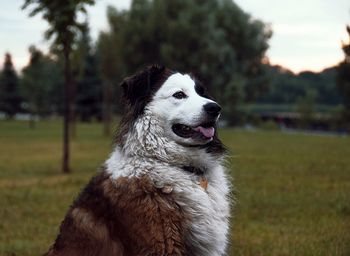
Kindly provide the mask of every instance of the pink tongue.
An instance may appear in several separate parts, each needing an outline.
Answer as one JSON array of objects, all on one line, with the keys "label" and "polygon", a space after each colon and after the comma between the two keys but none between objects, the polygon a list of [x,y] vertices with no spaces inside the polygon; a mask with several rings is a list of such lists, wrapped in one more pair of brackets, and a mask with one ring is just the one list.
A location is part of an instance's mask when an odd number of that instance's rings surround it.
[{"label": "pink tongue", "polygon": [[203,128],[205,127],[199,126],[193,129],[196,131],[199,131],[204,136],[207,138],[211,138],[213,137],[215,132],[215,128],[213,127]]}]

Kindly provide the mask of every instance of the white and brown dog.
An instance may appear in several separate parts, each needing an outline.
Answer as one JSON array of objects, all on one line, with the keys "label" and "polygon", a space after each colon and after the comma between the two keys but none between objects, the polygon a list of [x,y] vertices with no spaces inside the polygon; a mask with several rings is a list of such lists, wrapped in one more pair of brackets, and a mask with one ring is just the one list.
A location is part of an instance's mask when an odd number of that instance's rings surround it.
[{"label": "white and brown dog", "polygon": [[192,77],[157,66],[150,66],[138,73],[125,79],[122,84],[127,105],[127,112],[121,123],[115,149],[98,174],[91,181],[72,205],[61,225],[58,237],[46,255],[118,256],[175,255],[213,256],[226,254],[229,210],[229,185],[224,172],[223,161],[225,150],[216,133],[216,123],[220,114],[221,107],[207,95],[204,87]]}]

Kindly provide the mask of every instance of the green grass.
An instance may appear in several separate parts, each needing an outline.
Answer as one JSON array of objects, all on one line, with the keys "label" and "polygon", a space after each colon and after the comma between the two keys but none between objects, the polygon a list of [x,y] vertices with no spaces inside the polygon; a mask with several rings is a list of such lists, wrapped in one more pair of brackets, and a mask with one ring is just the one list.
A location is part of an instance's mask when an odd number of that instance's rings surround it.
[{"label": "green grass", "polygon": [[[248,132],[237,130],[222,130],[221,137],[232,153],[229,159],[230,173],[234,181],[236,204],[232,220],[231,245],[231,255],[350,255],[350,137],[324,137],[308,135],[284,134],[277,132]],[[40,122],[35,130],[30,130],[26,122],[0,122],[0,255],[38,255],[46,251],[56,236],[59,224],[73,199],[108,155],[112,147],[111,139],[102,136],[102,127],[97,124],[80,124],[77,128],[77,136],[72,143],[72,165],[75,173],[68,175],[60,174],[61,160],[61,124],[57,122]]]}]

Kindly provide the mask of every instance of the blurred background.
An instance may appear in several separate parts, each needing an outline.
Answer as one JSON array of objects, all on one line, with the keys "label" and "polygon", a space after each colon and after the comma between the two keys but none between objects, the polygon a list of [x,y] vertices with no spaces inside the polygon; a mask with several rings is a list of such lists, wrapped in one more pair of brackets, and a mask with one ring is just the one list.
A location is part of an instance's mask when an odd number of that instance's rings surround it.
[{"label": "blurred background", "polygon": [[236,186],[233,193],[236,200],[230,240],[230,255],[350,255],[350,26],[350,3],[345,0],[311,0],[303,3],[294,1],[222,0],[68,0],[61,1],[42,0],[15,0],[3,2],[0,11],[0,202],[0,255],[36,255],[45,252],[57,234],[59,224],[73,199],[107,157],[113,147],[112,138],[123,110],[119,85],[123,78],[150,64],[162,64],[174,70],[195,75],[207,86],[210,92],[224,109],[220,123],[222,140],[230,150],[228,168]]}]

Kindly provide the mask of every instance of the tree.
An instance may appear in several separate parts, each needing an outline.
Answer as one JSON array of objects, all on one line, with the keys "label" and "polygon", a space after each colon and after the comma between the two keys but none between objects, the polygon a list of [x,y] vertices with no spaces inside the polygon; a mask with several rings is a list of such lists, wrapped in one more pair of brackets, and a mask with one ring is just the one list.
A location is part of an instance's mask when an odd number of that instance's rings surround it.
[{"label": "tree", "polygon": [[305,129],[309,129],[314,119],[315,105],[315,103],[317,95],[317,91],[316,91],[312,89],[307,89],[306,94],[298,99],[296,108],[298,113],[300,114],[300,120],[299,124],[301,128]]},{"label": "tree", "polygon": [[5,56],[5,60],[2,72],[1,71],[0,90],[1,94],[0,95],[0,110],[4,112],[7,118],[12,119],[14,118],[15,114],[19,112],[21,108],[21,100],[19,88],[19,84],[18,77],[14,68],[10,54],[6,52]]},{"label": "tree", "polygon": [[120,51],[122,60],[125,66],[126,73],[131,74],[141,67],[151,63],[159,63],[181,72],[191,72],[206,84],[211,92],[223,106],[225,111],[224,116],[231,124],[237,122],[236,114],[237,104],[241,101],[250,101],[256,98],[261,92],[265,91],[268,83],[264,62],[266,58],[265,53],[268,47],[268,40],[271,36],[270,28],[261,21],[253,19],[230,0],[210,0],[206,1],[196,0],[175,0],[169,1],[155,0],[149,1],[133,0],[129,11],[123,14],[123,27],[119,30],[115,31],[111,29],[109,35],[121,38],[121,44],[113,47],[111,51]]},{"label": "tree", "polygon": [[277,104],[287,104],[292,105],[297,103],[299,99],[306,95],[308,90],[313,90],[317,92],[317,96],[315,99],[315,104],[322,105],[335,106],[341,104],[340,94],[336,87],[336,67],[327,68],[320,72],[304,71],[298,74],[296,74],[280,66],[266,66],[270,79],[268,92],[260,96],[257,101],[258,103]]},{"label": "tree", "polygon": [[31,115],[31,120],[30,125],[33,129],[35,125],[35,116],[45,117],[57,110],[58,106],[55,106],[53,98],[57,98],[58,94],[54,93],[61,84],[60,77],[60,71],[56,62],[48,56],[46,56],[34,46],[29,47],[30,57],[30,63],[22,70],[21,89],[21,93],[23,96],[27,106],[27,108]]},{"label": "tree", "polygon": [[[125,12],[120,12],[110,6],[107,9],[107,17],[110,29],[110,32],[101,32],[98,39],[97,48],[98,63],[103,85],[103,119],[104,127],[103,132],[105,136],[109,136],[111,133],[111,123],[113,107],[112,106],[112,95],[121,95],[120,86],[112,86],[118,84],[126,74],[125,65],[123,62],[123,53],[122,42],[123,44],[122,33],[126,18]],[[116,104],[116,109],[118,113],[121,113],[121,105],[119,101],[119,104]]]},{"label": "tree", "polygon": [[345,56],[344,60],[340,63],[337,69],[338,73],[337,74],[337,84],[340,91],[343,97],[343,103],[344,107],[343,116],[343,121],[344,121],[348,131],[350,131],[350,26],[347,26],[346,28],[349,35],[349,41],[346,45],[344,42],[342,48]]},{"label": "tree", "polygon": [[99,75],[98,64],[96,53],[91,44],[91,39],[90,37],[88,24],[86,23],[80,38],[78,42],[78,47],[76,52],[79,52],[80,61],[79,62],[81,67],[77,80],[77,95],[76,97],[77,113],[79,116],[81,121],[86,122],[90,122],[94,118],[98,120],[102,120],[102,111],[101,107],[102,103],[102,91],[101,80]]},{"label": "tree", "polygon": [[63,172],[67,173],[70,172],[69,159],[70,154],[69,147],[69,137],[72,102],[72,85],[71,62],[71,57],[72,47],[76,37],[76,34],[81,30],[83,26],[77,19],[78,13],[86,13],[85,6],[94,4],[95,0],[25,0],[25,2],[21,9],[25,9],[32,5],[35,6],[29,15],[32,16],[42,13],[43,18],[49,23],[50,27],[45,33],[45,37],[49,39],[53,38],[53,42],[52,46],[62,53],[64,58],[64,75],[65,79],[64,102],[64,127],[63,150]]}]

